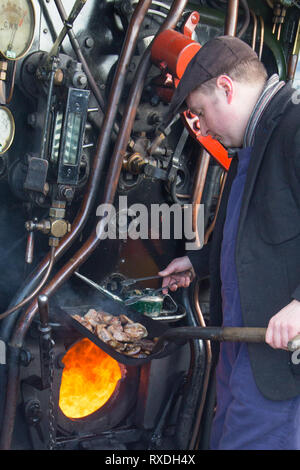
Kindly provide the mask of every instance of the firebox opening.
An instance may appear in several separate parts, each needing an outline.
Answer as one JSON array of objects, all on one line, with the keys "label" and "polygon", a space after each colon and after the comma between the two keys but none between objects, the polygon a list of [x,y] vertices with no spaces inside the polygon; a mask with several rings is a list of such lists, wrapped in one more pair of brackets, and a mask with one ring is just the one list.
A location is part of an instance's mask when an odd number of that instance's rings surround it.
[{"label": "firebox opening", "polygon": [[61,382],[59,400],[59,406],[64,415],[70,419],[83,418],[103,407],[113,395],[122,376],[122,371],[119,363],[108,355],[88,339],[84,338],[72,346],[64,356],[62,360],[64,367]]}]

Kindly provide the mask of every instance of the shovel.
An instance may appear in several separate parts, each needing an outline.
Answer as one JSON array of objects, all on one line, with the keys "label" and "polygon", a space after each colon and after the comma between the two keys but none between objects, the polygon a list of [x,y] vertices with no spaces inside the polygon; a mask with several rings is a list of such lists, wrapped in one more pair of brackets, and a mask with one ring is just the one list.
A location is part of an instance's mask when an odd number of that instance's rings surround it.
[{"label": "shovel", "polygon": [[[265,343],[266,328],[244,327],[179,327],[171,328],[163,322],[155,320],[136,311],[129,306],[122,305],[118,302],[113,302],[111,314],[118,311],[119,316],[122,312],[132,320],[141,324],[147,329],[148,335],[146,339],[155,339],[156,343],[151,353],[145,357],[132,357],[117,351],[112,347],[100,339],[74,318],[71,317],[75,312],[73,307],[62,309],[56,306],[56,312],[60,318],[64,318],[69,325],[78,332],[81,337],[86,337],[119,362],[128,365],[136,366],[144,364],[154,359],[159,359],[172,354],[190,340],[195,339],[217,341],[227,341],[257,343]],[[289,342],[288,347],[291,352],[300,349],[300,334]],[[82,315],[87,311],[79,313]]]}]

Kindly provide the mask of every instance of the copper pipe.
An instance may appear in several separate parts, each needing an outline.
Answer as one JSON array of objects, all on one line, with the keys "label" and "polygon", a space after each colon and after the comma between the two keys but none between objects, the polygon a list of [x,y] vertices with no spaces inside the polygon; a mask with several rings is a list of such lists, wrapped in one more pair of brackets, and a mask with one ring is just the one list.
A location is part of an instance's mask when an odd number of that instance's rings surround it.
[{"label": "copper pipe", "polygon": [[281,22],[278,27],[277,34],[277,41],[281,40],[280,39],[282,24]]},{"label": "copper pipe", "polygon": [[289,57],[288,63],[287,74],[287,80],[289,81],[293,81],[295,76],[297,66],[298,62],[299,50],[299,45],[300,25],[300,19],[299,19],[293,47],[293,49]]},{"label": "copper pipe", "polygon": [[[111,138],[111,134],[123,88],[128,67],[135,49],[140,28],[152,0],[141,0],[135,10],[129,24],[111,89],[108,104],[108,109],[103,121],[100,133],[88,183],[85,192],[81,207],[72,223],[72,230],[64,236],[55,252],[55,262],[61,257],[78,237],[83,229],[87,221],[95,202],[96,195],[99,188],[99,184],[103,167],[108,150]],[[28,285],[37,283],[49,265],[50,257],[50,252],[32,273],[27,281]]]},{"label": "copper pipe", "polygon": [[208,228],[205,234],[204,240],[204,244],[208,244],[207,243],[212,232],[214,228],[216,221],[220,205],[224,188],[227,176],[227,173],[223,173],[222,178],[220,191],[217,205],[215,213],[214,218],[211,224]]},{"label": "copper pipe", "polygon": [[298,55],[296,54],[294,54],[289,57],[287,73],[287,81],[293,81],[295,76],[297,66],[298,62]]},{"label": "copper pipe", "polygon": [[[115,147],[109,170],[106,187],[105,201],[113,202],[125,152],[129,139],[146,76],[151,65],[151,47],[149,46],[146,50],[139,64],[134,82],[133,83],[124,115],[119,135]],[[11,374],[12,370],[15,370],[15,364],[12,363],[8,373],[7,392],[4,414],[4,422],[2,427],[1,444],[0,448],[5,450],[10,449],[15,418],[17,398],[19,390],[19,373]],[[53,293],[62,283],[68,279],[71,275],[89,256],[96,248],[100,242],[96,228],[82,247],[74,256],[57,274],[42,293],[47,295]],[[37,301],[35,301],[20,319],[12,335],[11,344],[11,348],[20,348],[37,310]],[[181,16],[188,0],[174,0],[168,16],[161,27],[159,32],[166,29],[174,28]],[[21,368],[19,362],[16,369]]]},{"label": "copper pipe", "polygon": [[256,15],[252,9],[250,9],[250,12],[253,18],[253,27],[252,44],[252,49],[255,50],[256,39],[257,35],[257,24],[258,24]]},{"label": "copper pipe", "polygon": [[0,314],[0,320],[4,319],[5,318],[9,315],[11,314],[18,309],[22,308],[24,306],[34,298],[44,286],[48,279],[51,273],[54,264],[55,248],[56,247],[52,247],[51,250],[50,263],[49,263],[47,271],[44,277],[40,283],[32,293],[24,299],[18,304],[4,312],[5,313]]},{"label": "copper pipe", "polygon": [[259,56],[258,54],[259,60],[261,60],[263,48],[264,38],[264,29],[265,29],[264,25],[264,21],[262,17],[263,16],[260,16],[261,30],[260,39]]},{"label": "copper pipe", "polygon": [[10,103],[13,96],[13,94],[15,83],[16,69],[17,65],[17,61],[14,61],[13,65],[12,66],[12,70],[10,82],[11,83],[10,88],[7,99],[6,100],[6,104],[8,104]]},{"label": "copper pipe", "polygon": [[6,85],[4,80],[0,80],[0,105],[2,105],[6,104]]},{"label": "copper pipe", "polygon": [[229,0],[228,3],[226,14],[225,25],[225,35],[236,36],[236,32],[237,28],[238,18],[239,0]]},{"label": "copper pipe", "polygon": [[[209,340],[205,340],[206,358],[206,368],[203,381],[203,385],[202,390],[201,399],[197,413],[195,427],[194,425],[194,430],[189,446],[189,450],[193,450],[198,448],[197,438],[199,431],[200,425],[207,393],[210,375],[212,359],[211,344]],[[200,326],[204,327],[206,326],[204,318],[200,307],[199,296],[199,280],[195,286],[194,295],[194,303],[196,310],[198,322]]]},{"label": "copper pipe", "polygon": [[[198,205],[201,204],[202,197],[208,170],[210,159],[210,154],[203,148],[201,148],[197,163],[196,174],[194,181],[194,187],[192,199],[192,227],[193,233],[197,233],[197,225]],[[198,235],[195,244],[196,243],[199,249],[201,245]]]}]

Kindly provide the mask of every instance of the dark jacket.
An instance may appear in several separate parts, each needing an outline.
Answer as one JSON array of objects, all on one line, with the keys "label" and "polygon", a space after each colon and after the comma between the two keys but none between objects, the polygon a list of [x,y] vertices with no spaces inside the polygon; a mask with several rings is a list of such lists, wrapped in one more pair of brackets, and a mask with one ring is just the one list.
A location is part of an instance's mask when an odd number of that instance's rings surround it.
[{"label": "dark jacket", "polygon": [[[300,105],[294,104],[291,98],[294,91],[288,83],[275,96],[266,109],[258,125],[246,181],[241,210],[236,245],[236,265],[244,326],[266,327],[270,318],[294,299],[300,300]],[[286,351],[274,349],[265,344],[248,344],[251,365],[256,383],[262,394],[270,399],[277,400],[288,399],[300,394],[300,366],[296,366],[291,363],[291,354]],[[210,324],[216,326],[222,324],[222,309],[220,267],[220,255],[223,230],[229,193],[237,168],[237,160],[235,157],[230,166],[212,239],[202,250],[187,253],[198,275],[204,277],[210,274]],[[218,347],[216,342],[213,347],[216,354]]]}]

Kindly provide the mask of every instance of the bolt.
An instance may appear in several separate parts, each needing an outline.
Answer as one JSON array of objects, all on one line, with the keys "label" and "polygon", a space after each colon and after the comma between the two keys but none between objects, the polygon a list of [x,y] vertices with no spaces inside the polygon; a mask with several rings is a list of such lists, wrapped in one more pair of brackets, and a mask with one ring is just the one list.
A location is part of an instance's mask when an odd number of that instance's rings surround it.
[{"label": "bolt", "polygon": [[36,69],[34,65],[35,64],[28,62],[30,63],[26,64],[26,71],[30,74],[34,74],[34,73]]},{"label": "bolt", "polygon": [[26,404],[26,407],[25,412],[27,420],[30,425],[34,425],[38,424],[41,420],[42,416],[42,412],[40,402],[37,400],[31,400],[30,402]]},{"label": "bolt", "polygon": [[39,195],[36,199],[37,203],[40,204],[44,204],[45,200],[45,197],[43,195]]},{"label": "bolt", "polygon": [[23,366],[27,367],[33,359],[32,355],[31,355],[30,351],[23,349],[21,349],[20,354],[20,361]]},{"label": "bolt", "polygon": [[86,48],[87,48],[91,49],[94,45],[94,39],[91,37],[87,37],[84,42]]},{"label": "bolt", "polygon": [[36,113],[32,113],[27,116],[27,121],[28,125],[34,128],[35,126],[36,128],[37,121],[37,117]]},{"label": "bolt", "polygon": [[73,199],[74,193],[74,189],[70,187],[65,187],[62,192],[63,197],[68,201],[71,201]]},{"label": "bolt", "polygon": [[82,86],[85,86],[87,82],[87,79],[85,75],[80,75],[78,78],[78,84]]},{"label": "bolt", "polygon": [[[73,82],[74,86],[81,88],[85,87],[87,83],[87,79],[86,75],[81,72],[76,72],[73,77]],[[78,106],[79,108],[79,105]]]},{"label": "bolt", "polygon": [[157,106],[159,104],[160,100],[159,96],[155,94],[151,96],[150,100],[150,104],[153,106]]},{"label": "bolt", "polygon": [[159,114],[155,113],[150,113],[147,120],[150,125],[155,125],[161,122],[162,119],[161,118]]}]

